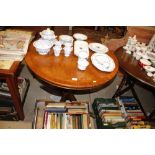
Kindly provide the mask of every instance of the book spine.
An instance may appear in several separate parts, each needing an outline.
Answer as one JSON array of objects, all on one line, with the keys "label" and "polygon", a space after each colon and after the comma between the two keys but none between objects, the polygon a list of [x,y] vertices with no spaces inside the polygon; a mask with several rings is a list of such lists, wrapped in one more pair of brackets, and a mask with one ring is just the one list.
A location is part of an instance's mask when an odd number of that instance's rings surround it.
[{"label": "book spine", "polygon": [[47,127],[47,123],[48,113],[49,112],[45,111],[44,116],[44,127],[42,128],[46,129]]}]

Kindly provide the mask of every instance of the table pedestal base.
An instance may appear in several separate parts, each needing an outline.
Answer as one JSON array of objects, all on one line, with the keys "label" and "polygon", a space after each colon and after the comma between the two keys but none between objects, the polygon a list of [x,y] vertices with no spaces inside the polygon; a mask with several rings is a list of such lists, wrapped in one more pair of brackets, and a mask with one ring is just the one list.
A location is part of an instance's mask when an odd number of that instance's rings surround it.
[{"label": "table pedestal base", "polygon": [[68,100],[72,102],[73,101],[77,101],[74,95],[67,92],[62,92],[62,95],[60,101],[63,102],[67,101]]},{"label": "table pedestal base", "polygon": [[69,91],[62,89],[61,88],[57,89],[54,87],[47,85],[42,85],[41,88],[48,92],[48,93],[53,94],[53,93],[57,95],[61,96],[60,102],[66,102],[67,100],[71,102],[73,101],[77,101],[77,100],[74,95],[73,95],[71,91]]}]

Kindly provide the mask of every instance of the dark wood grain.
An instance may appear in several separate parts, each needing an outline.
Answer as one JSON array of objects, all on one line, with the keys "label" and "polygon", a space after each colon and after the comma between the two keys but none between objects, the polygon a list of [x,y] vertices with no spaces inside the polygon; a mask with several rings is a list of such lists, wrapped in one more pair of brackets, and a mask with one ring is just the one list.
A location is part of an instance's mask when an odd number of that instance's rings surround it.
[{"label": "dark wood grain", "polygon": [[127,73],[134,78],[139,81],[142,82],[142,83],[152,87],[155,88],[155,82],[152,77],[148,77],[146,71],[142,68],[140,66],[138,63],[138,62],[132,55],[128,54],[124,51],[123,52],[123,48],[119,48],[115,53],[117,58],[118,58],[119,63],[121,68]]},{"label": "dark wood grain", "polygon": [[11,95],[15,109],[20,120],[24,120],[24,116],[23,107],[20,96],[19,92],[17,78],[15,77],[11,77],[13,78],[7,78],[6,81]]}]

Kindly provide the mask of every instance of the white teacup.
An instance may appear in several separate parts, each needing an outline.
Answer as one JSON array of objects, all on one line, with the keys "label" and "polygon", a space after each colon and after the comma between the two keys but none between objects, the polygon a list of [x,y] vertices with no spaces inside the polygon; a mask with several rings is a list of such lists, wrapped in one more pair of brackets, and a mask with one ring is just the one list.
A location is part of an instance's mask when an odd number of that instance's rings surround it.
[{"label": "white teacup", "polygon": [[62,48],[64,49],[64,53],[65,57],[68,57],[71,53],[73,49],[74,48],[69,46],[67,47]]},{"label": "white teacup", "polygon": [[57,40],[54,42],[55,46],[61,46],[62,44],[62,42]]},{"label": "white teacup", "polygon": [[78,57],[81,59],[87,59],[89,56],[89,54],[85,51],[79,51]]},{"label": "white teacup", "polygon": [[73,37],[68,35],[61,35],[60,34],[59,39],[62,43],[64,45],[67,43],[73,43]]},{"label": "white teacup", "polygon": [[67,47],[72,47],[73,45],[73,43],[72,42],[68,42],[64,44],[66,48]]},{"label": "white teacup", "polygon": [[86,69],[89,64],[89,62],[85,59],[78,59],[78,69],[81,70],[86,70]]},{"label": "white teacup", "polygon": [[140,58],[144,55],[140,52],[134,52],[137,54],[135,56],[136,60],[140,60]]},{"label": "white teacup", "polygon": [[54,54],[55,56],[59,56],[62,49],[61,46],[55,46],[53,47],[54,51]]}]

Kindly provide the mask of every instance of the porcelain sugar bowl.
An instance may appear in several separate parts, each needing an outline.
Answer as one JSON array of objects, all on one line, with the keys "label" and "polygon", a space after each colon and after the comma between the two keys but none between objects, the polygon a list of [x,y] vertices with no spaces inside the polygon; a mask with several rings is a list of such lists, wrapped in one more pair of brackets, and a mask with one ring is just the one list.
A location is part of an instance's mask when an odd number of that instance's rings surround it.
[{"label": "porcelain sugar bowl", "polygon": [[47,29],[42,31],[41,33],[40,31],[41,38],[47,40],[52,40],[56,38],[55,33],[54,35],[54,31],[53,31],[48,28]]},{"label": "porcelain sugar bowl", "polygon": [[52,46],[51,42],[49,40],[39,39],[40,40],[36,40],[33,44],[33,45],[36,49],[36,50],[40,55],[44,55],[49,54],[47,53],[51,50],[50,49]]}]

